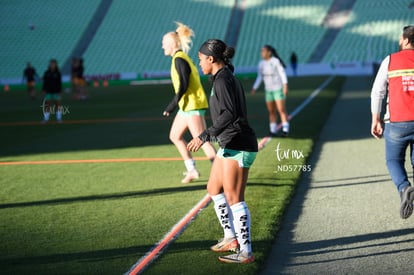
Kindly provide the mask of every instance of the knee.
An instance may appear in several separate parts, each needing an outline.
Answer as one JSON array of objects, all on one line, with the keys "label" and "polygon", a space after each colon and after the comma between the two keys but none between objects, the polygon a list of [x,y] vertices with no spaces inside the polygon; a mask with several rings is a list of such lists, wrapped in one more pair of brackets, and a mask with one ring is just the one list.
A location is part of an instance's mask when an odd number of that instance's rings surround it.
[{"label": "knee", "polygon": [[240,202],[243,201],[243,198],[242,198],[236,194],[230,193],[226,192],[228,193],[225,193],[226,200],[229,206],[231,206]]},{"label": "knee", "polygon": [[175,144],[180,139],[179,136],[178,136],[172,132],[170,132],[169,137],[170,141]]},{"label": "knee", "polygon": [[212,196],[217,195],[223,192],[222,188],[217,184],[213,184],[209,182],[210,183],[208,183],[206,188],[209,195]]},{"label": "knee", "polygon": [[213,188],[212,188],[210,184],[208,184],[206,188],[207,189],[207,193],[211,196],[217,195],[217,194]]},{"label": "knee", "polygon": [[279,106],[278,108],[278,112],[281,114],[285,114],[285,107],[283,106]]}]

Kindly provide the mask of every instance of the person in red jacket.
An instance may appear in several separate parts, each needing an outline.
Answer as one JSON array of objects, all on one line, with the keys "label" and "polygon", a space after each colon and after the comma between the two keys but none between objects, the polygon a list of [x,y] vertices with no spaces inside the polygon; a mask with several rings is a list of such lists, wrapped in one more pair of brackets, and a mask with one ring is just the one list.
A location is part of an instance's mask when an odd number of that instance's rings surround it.
[{"label": "person in red jacket", "polygon": [[[385,139],[386,161],[387,167],[391,177],[400,195],[401,200],[400,211],[401,218],[406,219],[411,216],[413,212],[414,188],[410,183],[404,163],[407,148],[410,147],[411,161],[414,169],[414,26],[405,26],[399,42],[400,51],[389,55],[383,61],[381,65],[372,88],[371,97],[371,104],[372,118],[371,133],[376,138],[380,138],[384,134]],[[380,118],[382,102],[388,91],[387,108],[384,118],[385,125],[384,129]]]}]

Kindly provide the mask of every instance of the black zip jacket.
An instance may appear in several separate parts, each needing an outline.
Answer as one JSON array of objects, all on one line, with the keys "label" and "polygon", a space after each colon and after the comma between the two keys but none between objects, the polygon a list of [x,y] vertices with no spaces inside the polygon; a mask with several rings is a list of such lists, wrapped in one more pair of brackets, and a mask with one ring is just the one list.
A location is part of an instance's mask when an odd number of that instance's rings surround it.
[{"label": "black zip jacket", "polygon": [[43,91],[44,91],[51,94],[56,93],[60,93],[62,89],[61,74],[58,70],[53,71],[49,70],[48,70],[44,73],[43,80]]},{"label": "black zip jacket", "polygon": [[220,70],[212,77],[213,83],[212,93],[210,99],[210,111],[213,125],[203,132],[199,137],[202,141],[218,141],[221,148],[226,148],[236,150],[252,152],[258,152],[257,138],[253,130],[248,124],[246,102],[244,90],[239,80],[233,74],[229,68],[225,67]]}]

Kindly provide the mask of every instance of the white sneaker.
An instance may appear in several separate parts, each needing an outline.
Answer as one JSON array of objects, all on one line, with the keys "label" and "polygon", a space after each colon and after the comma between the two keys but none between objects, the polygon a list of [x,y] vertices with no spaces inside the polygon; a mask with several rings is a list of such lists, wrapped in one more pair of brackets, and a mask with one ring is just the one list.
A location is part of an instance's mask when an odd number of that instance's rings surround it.
[{"label": "white sneaker", "polygon": [[242,251],[238,253],[225,256],[221,256],[217,259],[222,262],[228,263],[245,264],[254,262],[254,258],[252,254],[248,254],[247,252]]},{"label": "white sneaker", "polygon": [[215,252],[238,252],[239,250],[239,245],[236,239],[237,238],[223,238],[218,241],[218,243],[210,247],[211,250]]},{"label": "white sneaker", "polygon": [[200,177],[200,173],[195,169],[192,170],[187,172],[184,178],[181,182],[184,183],[189,183],[195,179],[198,179]]}]

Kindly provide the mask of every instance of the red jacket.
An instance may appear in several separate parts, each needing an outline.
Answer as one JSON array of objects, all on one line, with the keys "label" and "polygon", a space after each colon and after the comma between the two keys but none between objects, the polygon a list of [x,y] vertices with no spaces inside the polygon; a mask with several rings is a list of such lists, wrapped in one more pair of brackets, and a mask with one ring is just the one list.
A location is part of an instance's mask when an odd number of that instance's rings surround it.
[{"label": "red jacket", "polygon": [[388,71],[389,110],[391,122],[401,122],[414,121],[414,50],[403,50],[401,51],[390,55],[390,59]]}]

